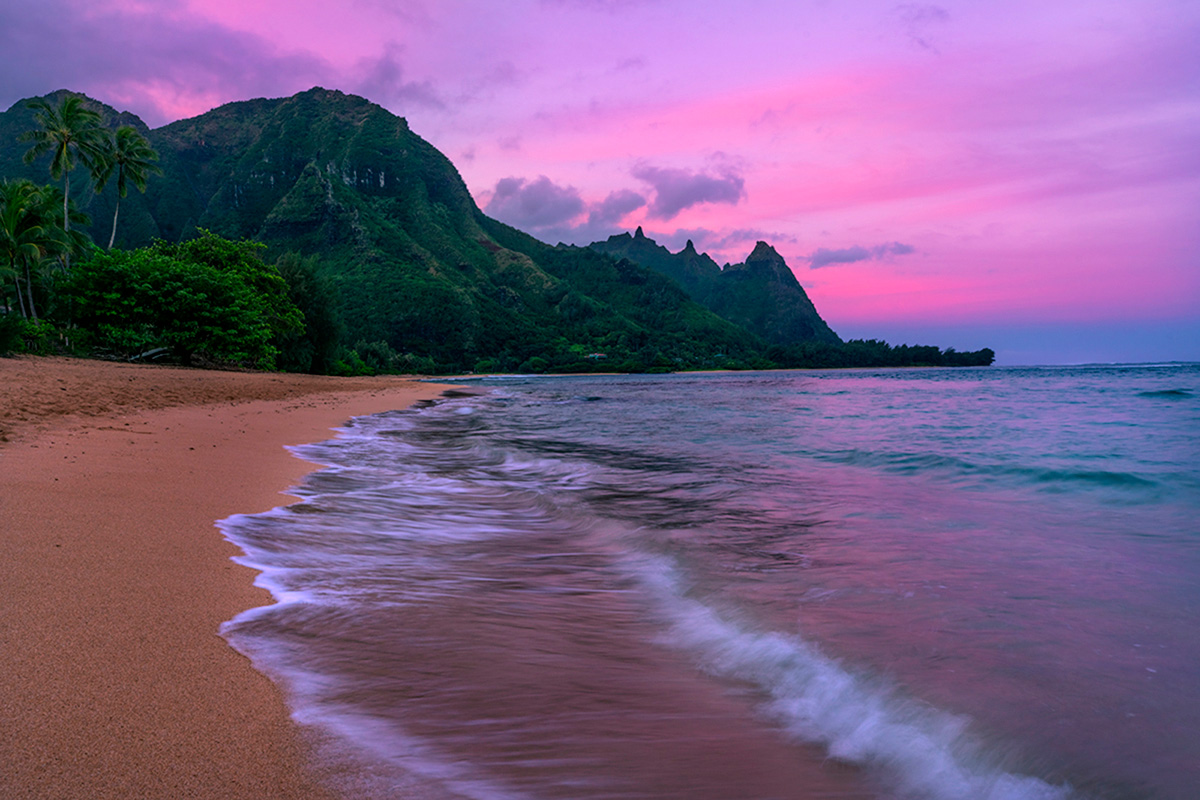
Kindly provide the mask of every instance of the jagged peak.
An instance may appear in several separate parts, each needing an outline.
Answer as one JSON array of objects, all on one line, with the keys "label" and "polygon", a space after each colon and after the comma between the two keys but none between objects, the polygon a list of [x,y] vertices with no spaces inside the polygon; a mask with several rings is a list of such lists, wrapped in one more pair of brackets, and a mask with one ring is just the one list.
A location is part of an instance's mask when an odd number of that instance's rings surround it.
[{"label": "jagged peak", "polygon": [[681,252],[688,253],[695,253],[695,247],[693,241],[690,239],[688,239],[685,246],[684,250]]},{"label": "jagged peak", "polygon": [[794,284],[799,285],[795,276],[783,257],[770,245],[763,241],[758,241],[754,249],[744,262],[727,269],[735,272],[747,274],[755,273],[773,275],[775,279],[787,284]]},{"label": "jagged peak", "polygon": [[752,253],[747,257],[747,261],[756,260],[776,260],[783,261],[782,256],[770,245],[764,241],[758,241]]},{"label": "jagged peak", "polygon": [[635,232],[634,237],[635,240],[640,239],[644,239],[646,238],[643,231],[642,227],[638,226]]}]

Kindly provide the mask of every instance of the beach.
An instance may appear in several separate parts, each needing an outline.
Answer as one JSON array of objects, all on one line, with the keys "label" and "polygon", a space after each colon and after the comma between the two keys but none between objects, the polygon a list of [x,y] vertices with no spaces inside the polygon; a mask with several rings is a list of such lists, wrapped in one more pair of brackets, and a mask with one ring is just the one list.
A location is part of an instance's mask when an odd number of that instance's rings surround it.
[{"label": "beach", "polygon": [[443,387],[395,377],[353,378],[211,371],[54,358],[0,359],[0,670],[0,795],[9,798],[325,798],[327,778],[306,766],[311,743],[290,719],[280,691],[217,634],[219,625],[247,608],[268,604],[271,595],[253,585],[256,572],[231,562],[239,550],[221,537],[213,522],[233,514],[262,511],[291,501],[282,493],[315,467],[288,454],[284,446],[323,440],[350,417],[404,407],[438,394]]},{"label": "beach", "polygon": [[355,379],[212,372],[48,359],[0,359],[0,798],[353,798],[363,800],[693,798],[928,798],[932,800],[1187,800],[1195,794],[1199,711],[1196,539],[1200,366],[1174,365],[466,378],[464,392],[398,378]]}]

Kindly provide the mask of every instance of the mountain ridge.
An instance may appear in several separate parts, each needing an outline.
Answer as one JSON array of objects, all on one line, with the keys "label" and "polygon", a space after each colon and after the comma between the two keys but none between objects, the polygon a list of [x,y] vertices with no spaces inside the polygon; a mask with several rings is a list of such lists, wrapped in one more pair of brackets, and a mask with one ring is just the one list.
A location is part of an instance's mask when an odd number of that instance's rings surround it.
[{"label": "mountain ridge", "polygon": [[[761,241],[743,263],[722,268],[690,243],[674,255],[637,231],[585,247],[551,246],[482,213],[450,159],[409,129],[408,122],[365,98],[316,87],[289,97],[244,99],[151,130],[136,116],[83,96],[109,124],[133,124],[159,153],[163,175],[123,200],[116,242],[127,250],[159,239],[178,242],[206,229],[219,236],[262,241],[269,261],[293,253],[313,265],[315,285],[326,287],[345,328],[340,343],[381,369],[417,371],[590,371],[599,367],[619,371],[790,366],[869,366],[936,363],[937,348],[907,351],[896,362],[887,343],[871,341],[851,351],[823,321],[781,255]],[[0,176],[47,182],[45,162],[24,165],[18,136],[36,126],[26,99],[0,114]],[[72,196],[106,235],[116,196],[112,188],[95,195],[82,168],[72,175]],[[55,103],[66,89],[44,96]]]},{"label": "mountain ridge", "polygon": [[[128,249],[160,238],[176,242],[204,229],[229,238],[250,238],[266,243],[268,259],[290,251],[318,259],[318,269],[337,289],[348,342],[376,343],[433,370],[591,369],[587,354],[605,353],[613,366],[675,368],[751,363],[764,350],[762,341],[702,308],[667,278],[627,262],[619,263],[591,251],[565,253],[483,215],[453,164],[398,117],[364,98],[316,87],[287,98],[241,100],[152,130],[138,124],[158,152],[164,175],[151,181],[145,195],[132,193],[122,202],[118,244]],[[45,164],[23,165],[17,135],[35,126],[24,100],[0,116],[0,174],[46,182]],[[112,207],[105,196],[88,192],[82,170],[75,170],[72,194],[103,229]],[[111,107],[87,98],[108,121],[130,119]]]},{"label": "mountain ridge", "polygon": [[759,241],[744,262],[722,268],[706,253],[699,253],[690,238],[682,251],[675,254],[645,235],[640,225],[632,235],[626,233],[610,236],[605,242],[593,242],[588,248],[616,257],[625,258],[670,277],[682,286],[692,298],[724,319],[748,330],[772,345],[792,345],[807,341],[841,344],[841,340],[820,315],[782,256],[764,241]]}]

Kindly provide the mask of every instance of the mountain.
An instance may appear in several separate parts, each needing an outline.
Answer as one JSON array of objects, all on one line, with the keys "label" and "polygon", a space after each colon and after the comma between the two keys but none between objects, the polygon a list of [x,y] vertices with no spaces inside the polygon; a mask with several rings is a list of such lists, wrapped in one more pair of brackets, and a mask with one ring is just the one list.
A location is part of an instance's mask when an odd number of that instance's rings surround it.
[{"label": "mountain", "polygon": [[[672,280],[655,271],[587,249],[551,247],[482,214],[450,160],[410,130],[405,120],[362,98],[317,88],[287,98],[240,101],[152,130],[135,117],[91,100],[109,123],[135,124],[159,153],[164,176],[152,178],[145,196],[132,191],[122,203],[117,245],[135,248],[158,238],[177,242],[205,229],[230,238],[253,238],[268,245],[268,261],[291,250],[316,259],[318,273],[335,288],[348,343],[382,344],[438,369],[561,370],[593,368],[603,355],[605,364],[629,369],[716,366],[754,361],[766,348],[758,337],[703,308]],[[24,100],[0,115],[0,176],[49,181],[45,158],[31,166],[20,163],[26,146],[16,138],[35,124]],[[87,190],[84,170],[76,170],[71,194],[92,217],[93,238],[105,242],[112,218],[113,188],[99,195]]]},{"label": "mountain", "polygon": [[589,245],[591,249],[619,258],[623,258],[666,275],[683,287],[693,299],[721,317],[757,335],[772,345],[790,345],[808,341],[842,343],[821,317],[783,258],[768,244],[760,241],[745,262],[720,268],[708,254],[698,253],[690,239],[682,251],[674,254],[644,235],[640,226],[633,235],[623,234]]}]

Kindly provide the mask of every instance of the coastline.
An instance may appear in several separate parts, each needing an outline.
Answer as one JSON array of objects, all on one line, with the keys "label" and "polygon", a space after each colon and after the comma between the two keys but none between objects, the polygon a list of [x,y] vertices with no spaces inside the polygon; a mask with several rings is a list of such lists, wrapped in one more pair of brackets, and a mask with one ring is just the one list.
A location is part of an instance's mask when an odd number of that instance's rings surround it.
[{"label": "coastline", "polygon": [[317,466],[294,457],[283,447],[325,439],[350,417],[400,408],[437,396],[444,387],[395,377],[357,378],[207,371],[53,358],[0,359],[0,582],[0,670],[6,685],[0,696],[0,794],[12,798],[333,798],[325,777],[313,771],[307,758],[311,744],[291,720],[280,691],[217,634],[219,625],[245,609],[272,602],[269,593],[252,585],[256,572],[229,560],[241,551],[219,534],[213,522],[236,513],[252,513],[285,504],[284,491]]}]

